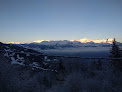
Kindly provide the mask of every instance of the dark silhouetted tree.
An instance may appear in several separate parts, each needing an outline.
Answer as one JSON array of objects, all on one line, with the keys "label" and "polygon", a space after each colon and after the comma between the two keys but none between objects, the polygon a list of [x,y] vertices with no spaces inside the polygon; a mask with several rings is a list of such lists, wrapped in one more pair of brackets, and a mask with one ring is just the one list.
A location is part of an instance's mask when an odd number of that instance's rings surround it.
[{"label": "dark silhouetted tree", "polygon": [[122,60],[120,59],[119,59],[122,55],[121,56],[121,51],[119,47],[116,43],[116,41],[114,37],[112,48],[110,52],[111,54],[110,58],[111,57],[112,58],[111,63],[111,64],[113,68],[115,73],[117,73],[117,71],[122,71]]},{"label": "dark silhouetted tree", "polygon": [[93,78],[95,75],[96,65],[97,67],[96,61],[93,61],[90,66],[90,73],[89,77]]},{"label": "dark silhouetted tree", "polygon": [[99,70],[102,70],[102,61],[99,59],[97,62],[97,66],[95,67]]},{"label": "dark silhouetted tree", "polygon": [[62,60],[60,60],[58,66],[56,79],[58,81],[64,81],[65,75],[65,66],[64,68]]},{"label": "dark silhouetted tree", "polygon": [[121,51],[117,44],[116,45],[116,41],[114,37],[112,48],[111,51],[110,51],[112,55],[111,56],[111,57],[116,58],[121,57]]}]

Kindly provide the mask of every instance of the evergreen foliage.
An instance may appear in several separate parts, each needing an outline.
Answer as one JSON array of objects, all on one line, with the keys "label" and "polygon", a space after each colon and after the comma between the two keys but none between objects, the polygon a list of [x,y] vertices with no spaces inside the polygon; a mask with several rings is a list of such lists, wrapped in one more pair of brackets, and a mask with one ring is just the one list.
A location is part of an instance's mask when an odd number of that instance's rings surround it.
[{"label": "evergreen foliage", "polygon": [[64,81],[65,73],[65,66],[64,68],[62,60],[60,60],[58,65],[57,74],[56,80],[59,81]]},{"label": "evergreen foliage", "polygon": [[116,43],[116,41],[114,37],[112,48],[110,52],[111,53],[111,57],[113,58],[117,58],[115,59],[113,59],[111,60],[111,64],[115,73],[117,74],[117,72],[122,71],[122,63],[121,59],[116,59],[121,57],[122,57],[120,48],[119,47]]},{"label": "evergreen foliage", "polygon": [[114,37],[112,48],[111,51],[110,51],[112,55],[111,56],[111,57],[116,58],[121,57],[121,51],[117,44],[116,45],[116,41]]}]

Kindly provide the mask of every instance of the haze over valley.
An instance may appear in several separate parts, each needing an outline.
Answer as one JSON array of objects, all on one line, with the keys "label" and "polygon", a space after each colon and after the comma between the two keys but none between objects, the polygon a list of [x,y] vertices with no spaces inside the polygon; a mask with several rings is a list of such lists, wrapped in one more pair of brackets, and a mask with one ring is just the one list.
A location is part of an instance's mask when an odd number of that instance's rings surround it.
[{"label": "haze over valley", "polygon": [[122,92],[122,0],[0,0],[0,92]]}]

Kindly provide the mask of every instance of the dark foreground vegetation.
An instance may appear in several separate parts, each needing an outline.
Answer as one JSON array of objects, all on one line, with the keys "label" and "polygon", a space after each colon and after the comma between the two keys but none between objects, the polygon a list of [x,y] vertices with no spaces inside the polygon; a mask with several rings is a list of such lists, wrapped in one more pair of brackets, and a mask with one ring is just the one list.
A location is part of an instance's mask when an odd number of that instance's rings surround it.
[{"label": "dark foreground vegetation", "polygon": [[116,41],[114,39],[112,48],[110,52],[111,52],[111,56],[107,56],[110,58],[108,59],[89,59],[73,58],[69,58],[49,56],[43,55],[43,54],[33,50],[20,47],[13,45],[0,43],[0,92],[122,92],[122,52],[120,48],[116,45]]}]

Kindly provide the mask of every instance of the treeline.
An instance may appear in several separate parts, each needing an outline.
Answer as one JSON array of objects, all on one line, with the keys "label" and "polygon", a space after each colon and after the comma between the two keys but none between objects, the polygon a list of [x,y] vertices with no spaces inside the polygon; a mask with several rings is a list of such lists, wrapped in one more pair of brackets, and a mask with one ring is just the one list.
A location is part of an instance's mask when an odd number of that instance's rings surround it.
[{"label": "treeline", "polygon": [[[78,58],[57,58],[58,60],[56,63],[55,61],[47,67],[45,68],[49,68],[52,67],[57,71],[48,71],[38,70],[40,71],[30,69],[28,68],[29,62],[27,66],[13,65],[10,64],[10,60],[8,58],[4,57],[4,55],[0,53],[0,92],[122,92],[121,83],[122,77],[122,73],[121,71],[122,67],[121,63],[122,61],[120,59],[108,60],[94,59],[96,60],[90,59],[86,60]],[[110,52],[111,52],[110,58],[118,58],[122,57],[122,53],[121,50],[116,43],[115,39],[113,42],[112,48]],[[48,59],[44,59],[43,58],[44,62],[49,62]],[[36,61],[38,59],[37,57]]]}]

